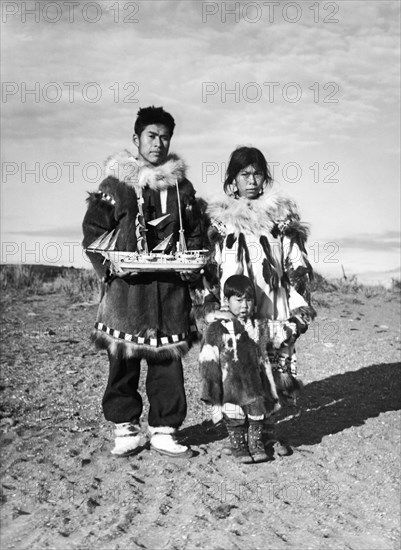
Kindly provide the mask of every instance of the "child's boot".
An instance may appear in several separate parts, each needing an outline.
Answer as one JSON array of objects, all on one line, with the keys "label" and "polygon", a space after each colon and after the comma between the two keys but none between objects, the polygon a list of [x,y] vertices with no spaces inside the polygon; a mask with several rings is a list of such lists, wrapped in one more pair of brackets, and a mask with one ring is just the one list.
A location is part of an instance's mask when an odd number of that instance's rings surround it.
[{"label": "child's boot", "polygon": [[225,423],[228,433],[230,441],[230,445],[232,454],[235,459],[242,463],[250,463],[252,459],[249,453],[248,447],[246,439],[246,426],[245,422],[229,418],[224,415],[224,419]]},{"label": "child's boot", "polygon": [[266,453],[264,445],[262,438],[263,434],[263,420],[253,420],[249,418],[248,437],[248,446],[249,452],[254,462],[263,462],[269,460],[269,457]]}]

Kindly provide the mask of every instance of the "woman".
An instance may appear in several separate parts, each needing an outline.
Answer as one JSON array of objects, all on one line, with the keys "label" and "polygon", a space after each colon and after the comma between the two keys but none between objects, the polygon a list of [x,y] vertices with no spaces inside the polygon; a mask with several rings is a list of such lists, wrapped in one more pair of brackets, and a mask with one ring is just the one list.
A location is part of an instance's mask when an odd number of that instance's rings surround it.
[{"label": "woman", "polygon": [[[309,324],[316,314],[310,303],[309,282],[312,276],[312,269],[308,260],[305,247],[308,232],[306,227],[300,220],[296,204],[282,193],[273,183],[265,157],[258,149],[250,147],[240,147],[233,152],[228,165],[224,187],[225,197],[210,204],[208,211],[211,221],[209,237],[215,248],[215,260],[217,265],[222,289],[227,278],[235,274],[247,275],[254,284],[256,295],[255,319],[259,321],[260,330],[259,343],[261,353],[266,362],[270,362],[278,391],[282,402],[291,397],[295,391],[301,389],[301,383],[296,378],[296,357],[294,343],[298,336],[307,330]],[[231,405],[223,408],[224,418],[229,425],[231,419],[236,427],[245,417],[240,407]],[[221,296],[221,311],[214,315],[225,316],[224,296]],[[273,424],[269,423],[269,437],[273,439]],[[285,447],[278,450],[286,454]]]}]

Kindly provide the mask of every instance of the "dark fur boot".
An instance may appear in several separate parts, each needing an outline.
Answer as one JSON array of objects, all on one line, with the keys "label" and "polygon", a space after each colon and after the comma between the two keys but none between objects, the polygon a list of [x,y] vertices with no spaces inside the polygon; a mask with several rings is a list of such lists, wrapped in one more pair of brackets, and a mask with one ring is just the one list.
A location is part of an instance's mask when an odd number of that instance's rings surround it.
[{"label": "dark fur boot", "polygon": [[269,457],[266,453],[262,437],[263,435],[263,420],[253,420],[249,419],[248,436],[248,446],[249,452],[254,462],[263,462],[269,460]]},{"label": "dark fur boot", "polygon": [[224,421],[226,426],[230,441],[231,452],[233,456],[237,460],[242,463],[247,463],[252,462],[251,456],[250,456],[246,439],[246,425],[244,422],[228,418],[224,414]]},{"label": "dark fur boot", "polygon": [[273,458],[275,453],[279,456],[288,456],[293,454],[293,451],[290,445],[286,442],[281,440],[279,441],[276,437],[274,420],[270,416],[270,418],[264,420],[263,425],[263,439],[266,444],[266,450],[269,456]]}]

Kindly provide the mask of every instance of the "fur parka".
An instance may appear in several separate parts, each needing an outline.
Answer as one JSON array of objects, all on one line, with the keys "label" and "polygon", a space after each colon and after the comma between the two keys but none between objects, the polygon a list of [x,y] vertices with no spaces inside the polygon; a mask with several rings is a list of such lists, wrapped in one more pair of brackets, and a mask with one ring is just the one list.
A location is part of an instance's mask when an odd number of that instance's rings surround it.
[{"label": "fur parka", "polygon": [[[177,179],[186,241],[189,249],[202,248],[204,231],[202,224],[202,216],[193,186],[185,177],[186,164],[176,155],[169,155],[163,164],[155,167],[141,165],[127,150],[107,159],[105,167],[105,177],[96,192],[89,194],[87,211],[83,223],[83,248],[87,247],[106,231],[120,229],[115,250],[134,252],[138,250],[138,241],[140,237],[138,230],[138,200],[141,200],[147,241],[150,250],[173,232],[172,244],[177,241],[179,229],[179,214],[176,185]],[[134,356],[161,360],[182,355],[188,350],[197,332],[191,316],[191,301],[187,282],[183,281],[179,274],[169,272],[147,273],[117,277],[110,273],[109,265],[100,254],[87,253],[96,271],[102,277],[104,290],[97,316],[93,338],[97,346],[108,349],[110,353],[130,357]],[[155,227],[147,223],[166,214],[170,215]],[[170,249],[174,251],[174,243]]]},{"label": "fur parka", "polygon": [[316,315],[310,303],[309,283],[312,277],[312,269],[307,257],[305,246],[308,234],[307,226],[300,221],[296,204],[289,198],[282,194],[277,187],[269,188],[256,200],[226,196],[210,202],[207,212],[211,219],[209,237],[214,249],[214,258],[219,270],[221,304],[224,300],[222,293],[225,280],[230,276],[236,274],[245,274],[253,281],[256,292],[256,319],[285,321],[297,315],[301,323],[308,323]]},{"label": "fur parka", "polygon": [[205,402],[212,405],[221,405],[228,403],[241,406],[249,414],[270,414],[280,408],[279,401],[269,361],[261,354],[259,344],[260,328],[257,321],[248,321],[246,326],[233,316],[228,315],[227,319],[218,319],[207,326],[204,337],[199,358],[199,363],[201,383],[201,399]]}]

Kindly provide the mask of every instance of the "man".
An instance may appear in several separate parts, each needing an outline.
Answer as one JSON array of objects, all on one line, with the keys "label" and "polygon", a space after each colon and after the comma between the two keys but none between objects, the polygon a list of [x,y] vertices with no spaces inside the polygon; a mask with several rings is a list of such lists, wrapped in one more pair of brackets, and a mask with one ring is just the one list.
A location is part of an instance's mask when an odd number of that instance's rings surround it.
[{"label": "man", "polygon": [[[191,320],[191,303],[187,280],[179,274],[171,272],[146,272],[120,277],[114,276],[100,254],[89,253],[93,266],[104,281],[104,292],[99,308],[93,338],[98,347],[107,349],[110,363],[109,378],[102,402],[105,418],[115,424],[115,445],[111,453],[118,456],[126,456],[135,452],[141,443],[139,420],[142,412],[142,399],[138,391],[141,359],[146,359],[148,366],[146,390],[150,406],[148,422],[152,448],[161,453],[173,456],[191,456],[191,450],[174,439],[174,434],[185,419],[187,409],[181,358],[188,350],[196,334],[196,328]],[[126,150],[108,159],[105,170],[106,179],[102,181],[97,192],[90,194],[83,226],[85,248],[105,232],[119,228],[116,250],[145,252],[152,249],[173,233],[169,246],[172,251],[179,237],[179,213],[176,183],[178,181],[180,203],[187,246],[191,249],[202,248],[201,217],[192,184],[185,177],[185,164],[178,156],[168,153],[175,125],[173,117],[162,108],[154,106],[140,109],[135,123],[133,141],[139,150],[136,159]],[[148,224],[161,218],[160,222]]]}]

